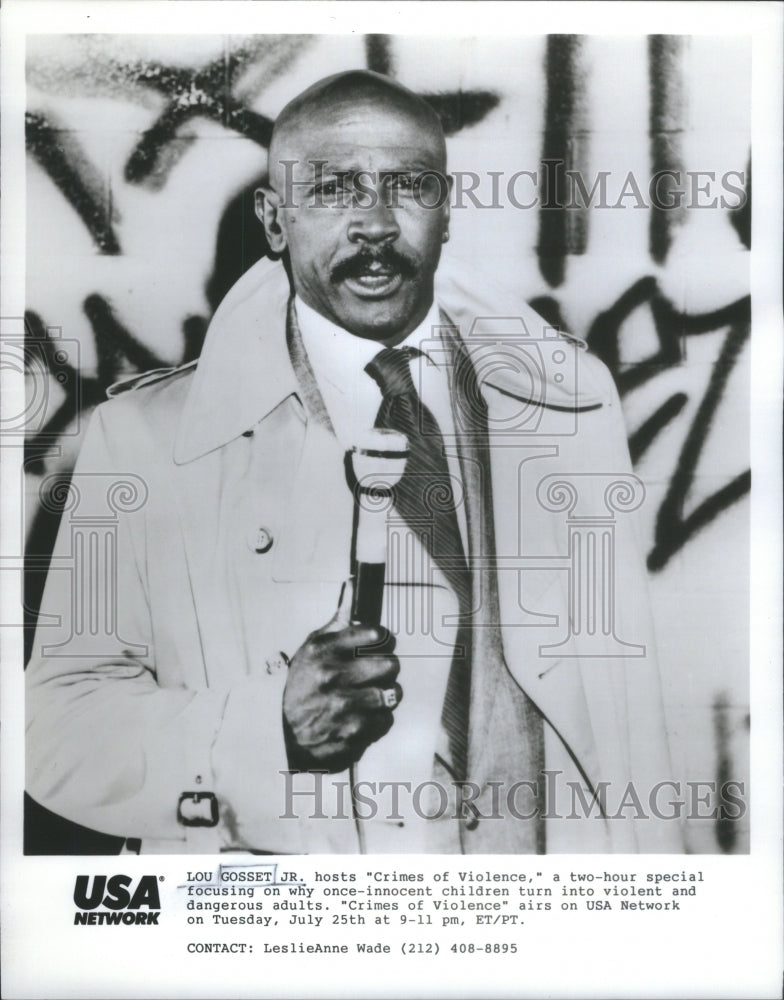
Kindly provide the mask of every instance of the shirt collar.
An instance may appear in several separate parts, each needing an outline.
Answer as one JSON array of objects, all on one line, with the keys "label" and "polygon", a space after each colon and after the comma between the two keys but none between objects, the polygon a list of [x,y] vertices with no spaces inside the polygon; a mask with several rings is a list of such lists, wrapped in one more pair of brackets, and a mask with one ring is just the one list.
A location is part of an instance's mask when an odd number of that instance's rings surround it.
[{"label": "shirt collar", "polygon": [[[352,334],[330,321],[304,302],[300,297],[295,296],[295,306],[299,325],[306,352],[318,380],[326,380],[339,389],[344,390],[352,385],[359,372],[364,372],[365,367],[383,348],[378,343]],[[416,347],[433,365],[442,366],[444,362],[443,353],[434,349],[437,335],[434,331],[442,324],[438,306],[434,301],[423,321],[397,346]]]}]

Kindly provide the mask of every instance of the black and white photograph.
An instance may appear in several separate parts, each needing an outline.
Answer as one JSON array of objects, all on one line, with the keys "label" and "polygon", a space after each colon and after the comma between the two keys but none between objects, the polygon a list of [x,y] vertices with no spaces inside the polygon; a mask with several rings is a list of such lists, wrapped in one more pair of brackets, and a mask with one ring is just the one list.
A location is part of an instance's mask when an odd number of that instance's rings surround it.
[{"label": "black and white photograph", "polygon": [[[4,844],[42,887],[59,874],[54,950],[148,948],[165,964],[165,935],[188,975],[123,981],[108,969],[74,984],[92,995],[216,996],[345,996],[300,956],[325,950],[338,978],[342,953],[408,954],[433,977],[369,984],[367,996],[538,995],[674,995],[687,984],[658,971],[569,989],[571,970],[524,972],[535,935],[581,934],[586,955],[611,925],[633,950],[649,919],[670,949],[723,904],[732,926],[710,931],[714,970],[690,985],[694,997],[780,990],[779,812],[756,773],[761,743],[771,787],[780,764],[781,186],[780,66],[781,5],[760,3],[744,29],[740,4],[667,4],[685,15],[618,31],[609,4],[402,4],[396,20],[386,4],[227,4],[224,28],[215,4],[118,4],[44,4],[11,4],[52,13],[20,29],[4,139],[3,483],[4,813]],[[770,948],[755,977],[721,969],[722,933],[744,953]],[[61,995],[15,953],[20,997]],[[752,936],[753,911],[726,896],[741,884],[758,892],[762,937]],[[471,958],[497,966],[497,980],[461,972]],[[264,961],[281,963],[265,984],[249,985]]]}]

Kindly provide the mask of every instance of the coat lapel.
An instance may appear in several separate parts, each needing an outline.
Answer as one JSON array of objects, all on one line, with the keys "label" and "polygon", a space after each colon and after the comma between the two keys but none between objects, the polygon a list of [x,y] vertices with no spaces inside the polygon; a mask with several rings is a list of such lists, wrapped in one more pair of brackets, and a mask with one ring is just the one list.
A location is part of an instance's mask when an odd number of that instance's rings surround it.
[{"label": "coat lapel", "polygon": [[[542,719],[526,692],[516,685],[506,665],[500,625],[493,502],[493,492],[486,412],[481,400],[472,363],[450,323],[441,330],[450,357],[449,372],[466,507],[474,606],[471,634],[471,680],[468,776],[481,790],[475,806],[481,813],[493,810],[493,783],[501,782],[506,791],[516,782],[536,782],[544,765],[544,732]],[[474,833],[467,823],[461,830],[464,853],[543,853],[545,849],[542,811],[535,813],[536,797],[522,788],[517,802],[531,818],[527,822],[515,822],[510,814],[501,822],[480,821]],[[522,805],[527,794],[531,801]]]},{"label": "coat lapel", "polygon": [[344,453],[336,437],[303,344],[292,299],[287,308],[286,337],[289,357],[304,404],[306,418],[304,438],[298,468],[291,493],[287,527],[277,551],[273,568],[274,579],[281,582],[301,581],[335,583],[345,580],[350,574],[351,529],[353,510],[353,499],[344,474]]},{"label": "coat lapel", "polygon": [[[597,708],[614,700],[604,672],[589,665],[584,673],[579,660],[543,659],[538,649],[563,630],[568,609],[568,574],[547,558],[564,550],[564,539],[558,537],[558,519],[541,511],[535,496],[535,483],[558,466],[560,448],[557,435],[505,435],[521,405],[531,406],[531,386],[524,380],[517,383],[506,370],[500,378],[497,371],[480,383],[481,396],[487,407],[488,428],[501,428],[500,436],[492,439],[486,453],[487,483],[475,483],[473,490],[483,489],[488,511],[479,523],[478,544],[496,570],[482,576],[497,580],[497,587],[489,594],[486,582],[480,597],[482,607],[495,607],[493,620],[500,623],[502,669],[490,670],[485,667],[472,687],[472,735],[476,749],[475,773],[491,776],[499,767],[489,734],[535,724],[522,709],[514,716],[515,688],[526,696],[555,731],[587,781],[595,785],[601,771],[597,753],[596,726],[604,712],[597,713]],[[462,343],[481,379],[488,344],[466,342]],[[586,385],[578,407],[586,412],[601,411],[600,395]],[[542,558],[529,558],[531,543]],[[565,407],[562,418],[567,422],[572,416]],[[513,754],[501,753],[513,765]]]}]

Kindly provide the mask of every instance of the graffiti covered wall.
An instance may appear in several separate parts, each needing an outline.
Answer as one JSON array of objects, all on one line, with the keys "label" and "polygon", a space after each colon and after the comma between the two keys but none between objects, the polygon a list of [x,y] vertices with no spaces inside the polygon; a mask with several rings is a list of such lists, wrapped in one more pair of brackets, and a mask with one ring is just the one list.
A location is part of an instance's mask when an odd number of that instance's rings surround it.
[{"label": "graffiti covered wall", "polygon": [[[122,375],[197,358],[210,315],[235,279],[266,252],[263,233],[253,214],[252,193],[263,175],[271,126],[280,108],[305,86],[334,71],[365,66],[394,76],[433,103],[447,132],[450,167],[460,178],[447,253],[514,287],[550,322],[583,338],[611,369],[623,401],[634,465],[647,490],[644,528],[654,614],[677,774],[704,780],[748,780],[748,455],[750,175],[750,47],[744,38],[646,37],[437,38],[376,36],[82,36],[30,37],[27,58],[27,333],[46,376],[47,392],[26,441],[28,542],[27,613],[34,616],[56,520],[40,498],[40,484],[71,469],[89,411]],[[746,851],[749,825],[697,819],[688,825],[692,851]]]}]

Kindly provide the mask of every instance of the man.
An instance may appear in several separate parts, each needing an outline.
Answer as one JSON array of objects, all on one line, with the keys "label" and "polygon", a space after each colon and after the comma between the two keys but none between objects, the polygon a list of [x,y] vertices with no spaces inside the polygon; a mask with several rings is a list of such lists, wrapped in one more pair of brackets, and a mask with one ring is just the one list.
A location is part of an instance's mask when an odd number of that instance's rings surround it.
[{"label": "man", "polygon": [[[89,827],[142,842],[142,851],[540,852],[544,850],[678,850],[673,824],[653,823],[635,807],[610,816],[605,802],[582,820],[573,809],[609,784],[619,789],[669,779],[655,672],[641,603],[644,585],[629,533],[619,521],[617,537],[603,527],[586,561],[614,559],[581,631],[590,641],[580,654],[574,605],[576,562],[568,565],[560,475],[575,474],[590,503],[609,494],[607,474],[630,484],[616,397],[603,369],[563,337],[540,347],[541,323],[524,304],[450,282],[437,268],[450,223],[445,140],[430,106],[393,81],[356,71],[323,80],[290,103],[277,119],[269,153],[269,183],[256,202],[272,250],[287,266],[262,262],[235,285],[213,320],[198,367],[140,380],[94,413],[75,475],[76,504],[60,532],[29,677],[28,788],[47,807]],[[390,505],[384,628],[351,621],[351,586],[335,609],[337,591],[349,572],[354,496],[343,458],[372,426],[406,434],[410,458]],[[139,478],[145,502],[118,514],[116,621],[101,634],[53,643],[45,622],[69,618],[70,573],[55,571],[71,554],[78,511],[101,504],[108,476]],[[481,316],[513,317],[485,333]]]}]

